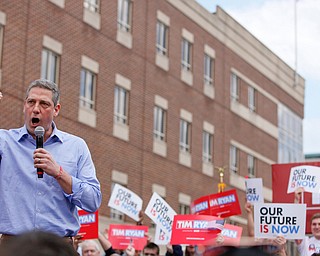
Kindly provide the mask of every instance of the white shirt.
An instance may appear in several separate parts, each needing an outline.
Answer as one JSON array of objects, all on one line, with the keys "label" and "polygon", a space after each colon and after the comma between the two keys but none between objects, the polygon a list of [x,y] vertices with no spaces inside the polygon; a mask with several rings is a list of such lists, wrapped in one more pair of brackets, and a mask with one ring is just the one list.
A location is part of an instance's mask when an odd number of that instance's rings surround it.
[{"label": "white shirt", "polygon": [[314,237],[313,236],[311,237],[305,237],[299,245],[297,245],[298,249],[299,252],[301,256],[310,256],[314,253],[320,253],[320,240],[318,240]]}]

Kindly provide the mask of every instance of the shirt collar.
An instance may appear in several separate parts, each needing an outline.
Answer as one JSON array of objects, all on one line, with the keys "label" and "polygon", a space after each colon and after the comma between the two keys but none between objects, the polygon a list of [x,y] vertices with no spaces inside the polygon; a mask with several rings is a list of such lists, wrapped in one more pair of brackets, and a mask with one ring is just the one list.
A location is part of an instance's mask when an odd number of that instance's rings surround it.
[{"label": "shirt collar", "polygon": [[[54,122],[52,122],[53,131],[48,140],[52,140],[53,139],[58,141],[63,142],[63,132],[59,130],[56,126]],[[18,141],[25,137],[25,138],[29,136],[31,137],[31,136],[28,131],[26,127],[26,125],[24,125],[20,130],[18,136]]]}]

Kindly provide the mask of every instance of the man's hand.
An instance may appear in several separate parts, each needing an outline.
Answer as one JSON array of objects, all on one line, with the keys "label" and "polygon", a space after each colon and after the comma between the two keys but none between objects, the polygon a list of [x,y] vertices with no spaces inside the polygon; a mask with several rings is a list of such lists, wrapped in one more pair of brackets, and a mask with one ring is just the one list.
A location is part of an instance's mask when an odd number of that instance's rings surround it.
[{"label": "man's hand", "polygon": [[252,214],[252,208],[253,208],[251,203],[250,202],[246,202],[245,205],[245,209],[247,213],[248,214]]},{"label": "man's hand", "polygon": [[134,256],[135,254],[135,249],[131,244],[131,242],[126,249],[125,251],[128,256]]}]

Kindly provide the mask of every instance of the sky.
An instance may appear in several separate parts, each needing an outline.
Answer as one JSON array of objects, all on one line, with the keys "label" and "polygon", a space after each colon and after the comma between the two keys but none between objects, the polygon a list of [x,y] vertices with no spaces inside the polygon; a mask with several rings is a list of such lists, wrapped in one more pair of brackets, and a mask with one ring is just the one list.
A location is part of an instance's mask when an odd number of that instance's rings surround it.
[{"label": "sky", "polygon": [[[297,68],[297,72],[305,79],[305,106],[303,125],[303,150],[304,154],[320,153],[320,61],[320,0],[214,0],[195,0],[210,12],[215,12],[217,4],[234,19],[245,28],[267,47],[278,56],[292,68]],[[295,8],[296,10],[296,27],[295,24]]]}]

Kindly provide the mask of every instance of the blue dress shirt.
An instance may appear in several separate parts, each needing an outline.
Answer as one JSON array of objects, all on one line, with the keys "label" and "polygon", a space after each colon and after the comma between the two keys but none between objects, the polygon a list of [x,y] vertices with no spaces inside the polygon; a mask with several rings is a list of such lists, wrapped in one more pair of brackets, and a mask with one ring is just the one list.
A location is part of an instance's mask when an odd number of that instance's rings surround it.
[{"label": "blue dress shirt", "polygon": [[58,130],[53,123],[54,130],[52,134],[44,144],[44,148],[50,153],[58,164],[67,172],[72,176],[72,194],[65,194],[55,178],[44,173],[43,178],[38,179],[34,166],[33,153],[36,148],[36,141],[27,131],[25,126],[18,129],[4,130],[0,129],[0,233],[14,235],[33,230],[40,230],[54,233],[60,236],[75,236],[79,230],[80,226],[77,209],[77,207],[89,212],[95,212],[99,207],[101,203],[101,197],[100,184],[97,179],[94,165],[88,148],[84,140],[78,137]]}]

